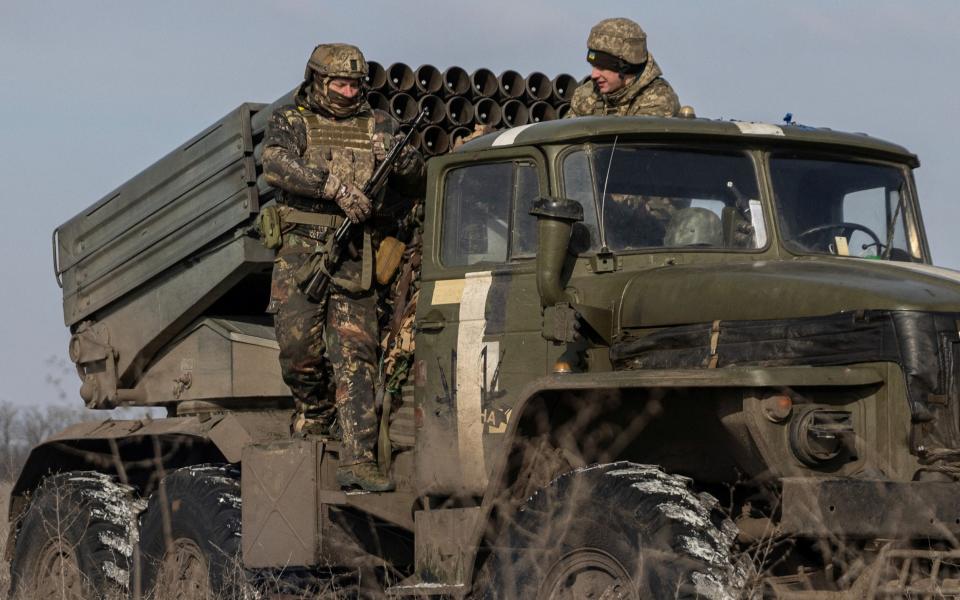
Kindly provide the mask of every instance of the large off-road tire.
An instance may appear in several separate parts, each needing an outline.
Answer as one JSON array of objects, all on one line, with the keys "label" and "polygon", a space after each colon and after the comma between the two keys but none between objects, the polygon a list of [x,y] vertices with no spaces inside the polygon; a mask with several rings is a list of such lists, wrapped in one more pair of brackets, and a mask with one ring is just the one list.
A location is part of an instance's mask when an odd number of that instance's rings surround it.
[{"label": "large off-road tire", "polygon": [[124,598],[128,596],[133,547],[136,543],[138,514],[145,504],[136,498],[132,488],[117,482],[113,477],[97,472],[68,472],[47,477],[35,491],[27,509],[18,520],[18,529],[11,569],[11,597],[18,600],[79,600]]},{"label": "large off-road tire", "polygon": [[140,523],[140,585],[145,597],[163,600],[170,598],[193,600],[221,598],[244,598],[250,594],[241,558],[241,515],[239,471],[230,465],[200,465],[180,469],[165,477],[160,487],[151,496]]},{"label": "large off-road tire", "polygon": [[717,508],[713,496],[693,493],[689,479],[663,472],[659,467],[620,462],[582,468],[562,475],[528,499],[493,550],[483,573],[488,577],[487,598],[506,599],[574,599],[707,598],[713,600],[726,600],[738,597],[745,573],[734,565],[730,552],[737,528]]}]

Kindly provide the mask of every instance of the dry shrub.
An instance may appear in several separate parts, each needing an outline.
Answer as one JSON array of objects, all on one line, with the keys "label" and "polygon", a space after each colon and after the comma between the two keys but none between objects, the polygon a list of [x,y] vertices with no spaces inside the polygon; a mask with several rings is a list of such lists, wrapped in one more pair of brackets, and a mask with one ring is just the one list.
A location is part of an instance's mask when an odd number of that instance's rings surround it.
[{"label": "dry shrub", "polygon": [[8,527],[9,526],[7,517],[9,497],[12,485],[8,480],[0,484],[0,518],[0,594],[5,594],[9,587],[10,582],[9,573],[9,564],[1,558],[5,556]]}]

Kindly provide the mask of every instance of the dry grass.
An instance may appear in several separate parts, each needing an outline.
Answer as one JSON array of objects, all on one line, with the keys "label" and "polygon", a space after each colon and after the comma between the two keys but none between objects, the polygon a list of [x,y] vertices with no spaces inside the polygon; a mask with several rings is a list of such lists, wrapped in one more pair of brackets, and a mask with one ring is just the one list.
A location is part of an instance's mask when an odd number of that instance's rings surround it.
[{"label": "dry grass", "polygon": [[[531,442],[534,449],[528,453],[529,463],[522,466],[518,478],[517,494],[506,501],[508,509],[504,512],[509,515],[516,501],[529,497],[535,491],[547,485],[550,480],[559,473],[584,464],[582,458],[574,450],[556,449],[546,443],[546,439],[534,438]],[[273,576],[261,574],[256,579],[257,587],[265,592],[260,598],[290,600],[324,598],[339,600],[354,596],[355,578],[342,578],[334,577],[304,581],[302,586],[293,585],[296,578]],[[783,571],[779,563],[789,558],[795,539],[778,537],[772,529],[747,547],[741,547],[743,564],[754,565],[747,570],[750,577],[749,588],[744,597],[757,597],[761,592],[756,586],[760,578],[774,575],[775,570]],[[834,539],[832,545],[822,544],[825,553],[833,557],[831,564],[840,565],[845,576],[839,580],[850,597],[855,597],[870,584],[870,563],[875,553],[866,558],[859,547],[846,547],[842,539]],[[9,564],[3,560],[8,528],[7,513],[11,483],[0,479],[0,598],[4,597],[10,585]],[[597,445],[604,449],[624,443],[618,437],[632,438],[657,416],[655,410],[638,415],[636,423],[631,423],[620,436]],[[245,599],[258,596],[245,584],[251,574],[243,569],[242,561],[236,560],[228,576],[235,582],[229,588],[246,591],[231,596]],[[145,595],[144,600],[170,600],[183,596],[167,591],[159,595]],[[588,424],[590,416],[590,409],[583,409],[576,414]],[[566,435],[570,439],[584,439],[575,428]],[[914,579],[922,579],[930,574],[920,573]],[[732,507],[734,493],[731,489],[729,502]],[[772,498],[777,496],[776,489],[768,492]],[[780,545],[788,548],[783,552],[779,552]],[[857,580],[857,574],[868,575]],[[955,571],[960,572],[960,566],[954,566]],[[219,596],[212,600],[227,600]]]},{"label": "dry grass", "polygon": [[[298,594],[289,584],[293,582],[282,583],[277,577],[259,577],[259,585],[267,594],[257,594],[248,582],[249,573],[244,569],[238,557],[227,575],[233,582],[228,588],[238,591],[227,596],[215,594],[210,600],[226,600],[262,598],[273,598],[279,600],[323,599],[342,600],[353,595],[341,588],[342,582],[335,578],[314,581],[307,585],[308,590]],[[0,480],[0,598],[5,598],[10,586],[10,578],[9,563],[3,559],[9,526],[7,512],[12,482]],[[160,594],[141,594],[142,600],[172,600],[185,597],[179,593],[170,590]]]},{"label": "dry grass", "polygon": [[0,485],[0,594],[5,594],[9,588],[9,564],[1,557],[5,556],[8,527],[8,521],[7,516],[9,497],[12,485],[10,482],[2,482]]}]

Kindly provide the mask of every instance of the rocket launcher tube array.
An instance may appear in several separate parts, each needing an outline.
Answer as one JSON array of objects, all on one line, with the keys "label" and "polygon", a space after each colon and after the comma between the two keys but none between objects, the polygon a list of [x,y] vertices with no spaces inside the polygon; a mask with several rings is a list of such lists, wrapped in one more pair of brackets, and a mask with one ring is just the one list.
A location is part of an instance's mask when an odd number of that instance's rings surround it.
[{"label": "rocket launcher tube array", "polygon": [[486,68],[479,68],[470,73],[458,65],[442,70],[431,64],[423,64],[414,70],[406,63],[396,61],[385,68],[381,62],[368,61],[369,72],[365,79],[368,100],[372,108],[388,112],[405,126],[423,109],[427,112],[426,125],[411,143],[430,157],[452,150],[458,140],[468,136],[476,125],[499,129],[563,118],[569,109],[569,103],[579,82],[570,74],[560,74],[552,79],[542,72],[534,71],[525,76],[509,68],[498,75]]},{"label": "rocket launcher tube array", "polygon": [[[58,249],[61,259],[65,322],[74,325],[96,313],[98,319],[125,326],[128,314],[147,312],[131,302],[140,302],[133,292],[161,273],[169,273],[172,266],[195,250],[190,240],[214,241],[229,227],[246,222],[254,208],[273,197],[260,171],[264,130],[274,110],[295,101],[298,85],[269,105],[243,105],[226,116],[200,140],[192,140],[98,202],[96,211],[83,213],[58,229]],[[422,106],[430,111],[430,123],[417,133],[413,143],[429,156],[449,151],[458,141],[472,134],[478,122],[496,128],[563,118],[578,81],[568,74],[557,75],[547,87],[543,73],[535,72],[523,77],[515,70],[505,70],[499,78],[489,69],[478,69],[471,73],[456,65],[442,70],[428,63],[414,70],[407,64],[370,62],[364,82],[370,106],[396,116],[405,131]],[[148,221],[124,222],[107,227],[103,222],[119,204],[112,199],[123,193],[125,207],[133,203],[175,202],[185,220],[177,226],[196,229],[190,238],[171,236],[124,246],[124,232],[136,227],[157,231]],[[119,351],[118,376],[128,377],[139,361],[148,361],[152,356],[150,348],[159,348],[168,341],[172,322],[161,319],[126,340]],[[219,261],[236,260],[240,263],[223,262],[224,273],[201,283],[219,286],[243,264],[259,270],[267,257],[256,254],[258,246],[242,240],[242,254],[210,254]],[[198,289],[197,296],[172,295],[176,302],[162,311],[177,318],[205,302],[214,288],[198,288],[189,270],[175,276],[184,289]],[[126,252],[142,252],[146,242],[154,259],[139,261],[136,272],[113,269],[109,264],[121,264]],[[75,241],[94,234],[105,230],[118,242],[77,252]],[[193,219],[198,203],[230,208],[222,220]],[[174,188],[162,185],[144,196],[145,182],[174,180],[184,184],[202,182],[177,192],[177,199],[163,196]],[[219,148],[234,147],[238,148],[227,171],[223,166]]]}]

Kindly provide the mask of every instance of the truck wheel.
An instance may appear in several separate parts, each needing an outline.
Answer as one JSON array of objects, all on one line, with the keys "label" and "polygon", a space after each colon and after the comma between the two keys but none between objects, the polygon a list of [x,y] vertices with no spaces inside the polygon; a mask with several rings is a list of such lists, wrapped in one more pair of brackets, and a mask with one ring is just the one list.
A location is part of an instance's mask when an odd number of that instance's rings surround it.
[{"label": "truck wheel", "polygon": [[489,578],[488,598],[533,599],[600,598],[704,598],[723,600],[737,597],[746,576],[744,568],[734,568],[730,552],[737,528],[716,509],[716,500],[707,494],[696,495],[690,488],[690,479],[665,473],[658,467],[625,462],[590,466],[563,474],[526,501],[506,533],[505,544],[494,544],[485,572]]},{"label": "truck wheel", "polygon": [[16,598],[58,599],[119,598],[128,595],[132,549],[136,539],[136,519],[145,504],[134,496],[133,488],[119,483],[106,474],[95,472],[69,472],[46,477],[36,490],[27,510],[21,515],[11,567],[11,597]]},{"label": "truck wheel", "polygon": [[230,465],[198,465],[177,470],[164,479],[159,489],[151,495],[147,508],[141,519],[140,558],[141,587],[146,597],[195,599],[218,598],[245,598],[247,584],[241,560],[241,513],[239,471]]}]

